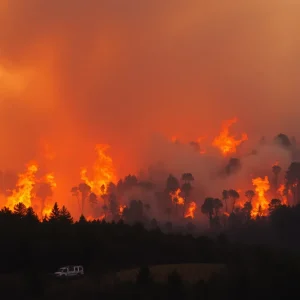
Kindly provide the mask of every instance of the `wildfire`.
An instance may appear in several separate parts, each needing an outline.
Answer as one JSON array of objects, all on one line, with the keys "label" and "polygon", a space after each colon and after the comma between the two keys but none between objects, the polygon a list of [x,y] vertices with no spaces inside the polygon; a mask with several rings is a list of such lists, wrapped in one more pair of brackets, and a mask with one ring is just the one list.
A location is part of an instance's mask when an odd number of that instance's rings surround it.
[{"label": "wildfire", "polygon": [[91,187],[91,191],[97,195],[101,195],[105,194],[107,187],[110,182],[114,182],[116,180],[114,167],[113,166],[113,162],[111,157],[105,154],[109,147],[109,145],[104,144],[100,144],[96,146],[97,158],[93,166],[93,171],[94,179],[89,179],[87,175],[87,169],[83,168],[81,171],[81,178],[85,183]]},{"label": "wildfire", "polygon": [[192,217],[190,218],[194,219],[194,214],[197,207],[196,203],[195,202],[191,202],[190,204],[189,202],[189,205],[187,209],[187,211],[184,216],[185,218]]},{"label": "wildfire", "polygon": [[237,140],[236,140],[234,136],[231,136],[229,132],[229,128],[235,123],[237,122],[237,118],[235,118],[231,120],[224,121],[222,125],[222,130],[219,136],[216,137],[213,142],[213,146],[217,147],[221,150],[222,154],[226,156],[227,154],[231,153],[235,153],[238,146],[243,142],[249,139],[246,133],[243,133],[241,139]]},{"label": "wildfire", "polygon": [[285,193],[285,188],[284,184],[281,184],[277,190],[277,192],[281,197],[283,206],[284,205],[288,205],[287,195]]},{"label": "wildfire", "polygon": [[[56,181],[55,183],[55,178],[53,174],[54,173],[48,173],[50,174],[46,174],[44,178],[43,177],[42,182],[48,184],[52,192],[57,186]],[[48,196],[45,203],[44,202],[44,206],[42,209],[42,217],[46,216],[45,215],[49,216],[52,210],[53,206],[53,204],[48,200],[51,200],[51,196]]]},{"label": "wildfire", "polygon": [[180,196],[181,191],[179,187],[175,192],[171,192],[170,195],[173,203],[174,203],[178,205],[184,205],[184,201],[183,197]]},{"label": "wildfire", "polygon": [[20,202],[24,204],[26,207],[30,207],[32,203],[31,202],[33,195],[33,189],[36,182],[36,178],[35,177],[36,173],[38,170],[38,165],[35,163],[31,163],[27,165],[27,169],[25,173],[19,175],[18,177],[18,181],[16,185],[16,188],[12,191],[12,195],[8,197],[6,206],[10,209],[12,210],[16,204],[20,203]]},{"label": "wildfire", "polygon": [[258,215],[266,215],[266,212],[268,208],[269,203],[265,196],[265,192],[266,192],[270,189],[270,185],[269,180],[267,175],[263,178],[260,177],[252,179],[252,183],[255,187],[255,191],[256,191],[258,196],[257,201],[254,201],[253,205],[253,209],[251,213],[252,217],[256,217]]}]

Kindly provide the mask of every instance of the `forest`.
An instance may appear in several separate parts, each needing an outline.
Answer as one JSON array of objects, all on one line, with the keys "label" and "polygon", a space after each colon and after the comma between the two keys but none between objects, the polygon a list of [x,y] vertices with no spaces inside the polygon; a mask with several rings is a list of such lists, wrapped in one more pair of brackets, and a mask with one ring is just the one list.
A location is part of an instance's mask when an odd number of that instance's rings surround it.
[{"label": "forest", "polygon": [[[214,225],[208,232],[195,236],[190,228],[185,233],[172,232],[169,227],[160,229],[153,221],[146,225],[140,222],[130,225],[121,220],[109,222],[97,220],[87,221],[83,215],[76,223],[66,207],[59,207],[56,202],[48,218],[40,221],[32,208],[27,208],[20,204],[16,205],[13,211],[5,208],[0,211],[0,228],[1,242],[0,255],[4,258],[1,263],[1,289],[4,293],[9,292],[12,298],[19,299],[20,295],[26,299],[49,299],[54,296],[61,300],[68,295],[76,300],[86,294],[93,299],[99,299],[104,296],[108,299],[117,299],[131,295],[132,299],[153,299],[159,296],[163,299],[194,299],[200,296],[206,299],[214,299],[223,295],[225,299],[240,297],[244,290],[247,289],[247,297],[254,296],[260,291],[265,291],[276,298],[286,293],[286,289],[296,288],[299,280],[299,251],[300,245],[298,237],[300,233],[300,206],[270,205],[270,214],[266,217],[258,217],[246,221],[242,224],[233,222],[222,230]],[[166,283],[156,282],[148,268],[153,265],[180,264],[195,264],[199,263],[222,264],[226,265],[226,269],[205,281],[187,284],[176,270],[170,272]],[[59,282],[49,275],[62,266],[80,263],[85,267],[85,279],[78,279],[74,282]],[[119,282],[114,280],[108,284],[103,284],[106,275],[130,268],[140,268],[135,282]],[[213,219],[217,216],[214,212]]]},{"label": "forest", "polygon": [[[48,175],[48,183],[38,181],[32,176],[37,168],[30,164],[26,173],[20,175],[16,190],[8,191],[8,205],[0,209],[0,232],[1,240],[0,255],[4,258],[0,265],[1,282],[3,291],[10,291],[12,299],[20,297],[43,299],[72,295],[73,300],[88,294],[91,299],[129,297],[139,299],[151,299],[161,295],[161,299],[194,299],[200,296],[206,299],[219,298],[221,293],[225,299],[237,297],[247,288],[247,297],[253,297],[263,289],[275,298],[296,286],[299,274],[299,255],[300,213],[299,196],[300,164],[295,157],[285,171],[276,161],[269,169],[270,176],[252,178],[253,189],[224,189],[218,197],[207,196],[201,201],[195,201],[195,195],[202,195],[194,184],[196,179],[191,172],[182,173],[179,178],[171,174],[165,177],[164,183],[157,186],[154,181],[130,174],[116,183],[94,186],[95,182],[83,182],[69,189],[73,198],[78,204],[80,218],[74,217],[66,205],[55,202],[49,208],[54,178]],[[208,264],[212,266],[223,266],[220,271],[214,272],[202,280],[190,282],[174,267],[163,282],[158,281],[151,270],[155,266],[182,266],[187,264],[193,266]],[[59,281],[52,274],[63,265],[84,265],[85,277],[77,280]],[[223,179],[239,175],[243,166],[243,159],[231,157],[217,176]],[[117,273],[133,269],[138,270],[135,279],[119,280]],[[292,153],[286,136],[279,134],[280,146],[288,153]]]}]

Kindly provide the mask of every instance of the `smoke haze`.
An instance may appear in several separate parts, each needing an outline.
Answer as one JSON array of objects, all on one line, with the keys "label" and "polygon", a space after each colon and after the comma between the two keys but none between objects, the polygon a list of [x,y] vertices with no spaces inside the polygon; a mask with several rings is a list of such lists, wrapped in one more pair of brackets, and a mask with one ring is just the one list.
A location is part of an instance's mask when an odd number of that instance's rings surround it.
[{"label": "smoke haze", "polygon": [[[174,172],[193,172],[196,179],[206,183],[203,173],[208,164],[213,171],[222,163],[219,158],[204,158],[195,165],[192,153],[189,159],[184,159],[186,150],[168,150],[167,142],[157,137],[157,133],[169,137],[175,135],[188,141],[194,140],[203,135],[213,137],[218,134],[222,120],[237,116],[239,121],[235,128],[238,132],[246,131],[254,144],[263,135],[272,137],[281,131],[291,135],[297,135],[299,109],[299,53],[300,3],[294,0],[255,0],[199,1],[193,0],[113,1],[109,0],[69,1],[10,0],[0,2],[0,134],[2,138],[0,162],[3,167],[22,170],[25,163],[32,159],[43,159],[43,168],[53,170],[64,191],[57,187],[57,193],[65,197],[66,188],[79,181],[79,170],[81,166],[90,165],[95,158],[94,147],[96,143],[107,143],[111,145],[111,152],[119,177],[147,166],[154,161],[165,161]],[[286,161],[286,154],[282,154],[279,159]],[[248,157],[249,168],[252,163]]]}]

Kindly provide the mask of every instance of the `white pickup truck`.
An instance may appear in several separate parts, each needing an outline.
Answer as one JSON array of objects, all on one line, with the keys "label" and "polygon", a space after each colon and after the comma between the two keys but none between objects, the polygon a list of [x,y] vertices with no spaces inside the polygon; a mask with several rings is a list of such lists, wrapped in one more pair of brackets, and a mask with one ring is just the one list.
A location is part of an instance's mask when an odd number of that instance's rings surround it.
[{"label": "white pickup truck", "polygon": [[66,278],[80,277],[84,275],[84,270],[82,266],[80,265],[76,265],[78,266],[66,266],[62,267],[56,272],[53,274],[58,278],[63,278],[68,279]]}]

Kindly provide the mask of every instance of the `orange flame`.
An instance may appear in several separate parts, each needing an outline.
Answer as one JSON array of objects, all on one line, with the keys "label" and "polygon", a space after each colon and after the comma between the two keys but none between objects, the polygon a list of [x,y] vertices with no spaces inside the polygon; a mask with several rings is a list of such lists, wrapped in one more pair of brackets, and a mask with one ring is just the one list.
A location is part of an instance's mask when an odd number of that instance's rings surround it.
[{"label": "orange flame", "polygon": [[16,189],[12,190],[12,195],[8,197],[6,206],[10,209],[13,210],[14,206],[20,202],[24,204],[27,208],[31,206],[31,201],[34,195],[33,194],[33,190],[36,180],[35,182],[35,177],[36,173],[38,170],[38,165],[35,163],[31,163],[27,165],[27,171],[24,173],[19,175],[18,181],[16,185]]},{"label": "orange flame", "polygon": [[89,222],[97,220],[100,220],[101,221],[105,219],[105,214],[103,214],[99,217],[95,217],[97,218],[90,216],[86,217],[86,220]]},{"label": "orange flame", "polygon": [[[48,173],[50,174],[46,174],[43,180],[43,182],[47,183],[51,188],[52,192],[57,186],[57,185],[55,181],[55,177],[54,177],[53,173]],[[52,210],[53,206],[48,200],[45,204],[45,206],[42,212],[42,217],[47,216],[45,215],[49,216]]]},{"label": "orange flame", "polygon": [[187,211],[184,216],[185,218],[192,217],[190,218],[194,219],[194,214],[197,207],[196,203],[195,202],[191,202],[190,204],[189,202],[189,205],[187,209]]},{"label": "orange flame", "polygon": [[170,192],[170,195],[173,203],[180,205],[184,205],[184,201],[183,197],[180,196],[181,191],[179,187],[175,192]]},{"label": "orange flame", "polygon": [[112,158],[105,153],[109,149],[109,145],[104,144],[100,144],[96,146],[97,154],[98,156],[96,161],[93,166],[94,178],[90,180],[87,175],[87,169],[82,167],[81,174],[81,178],[85,183],[91,187],[91,191],[97,195],[101,195],[105,194],[107,187],[110,182],[114,182],[116,180],[115,171],[113,164]]},{"label": "orange flame", "polygon": [[265,192],[266,192],[270,189],[270,185],[269,181],[268,176],[265,176],[264,179],[260,177],[252,179],[252,183],[255,187],[255,191],[257,192],[258,196],[257,201],[254,201],[253,205],[253,209],[251,213],[251,217],[256,217],[259,213],[262,215],[266,215],[269,203],[266,198],[265,196]]},{"label": "orange flame", "polygon": [[224,121],[222,125],[222,130],[219,136],[216,137],[213,142],[213,146],[214,146],[220,149],[223,155],[225,156],[230,153],[234,153],[236,152],[236,148],[243,142],[249,139],[246,133],[243,133],[241,139],[237,140],[236,141],[235,137],[230,135],[229,131],[229,127],[233,125],[233,124],[237,122],[237,118],[235,118],[231,120]]},{"label": "orange flame", "polygon": [[282,204],[284,205],[288,205],[288,202],[287,197],[284,192],[285,191],[285,187],[284,184],[281,184],[277,190],[277,193],[281,196],[282,200]]}]

